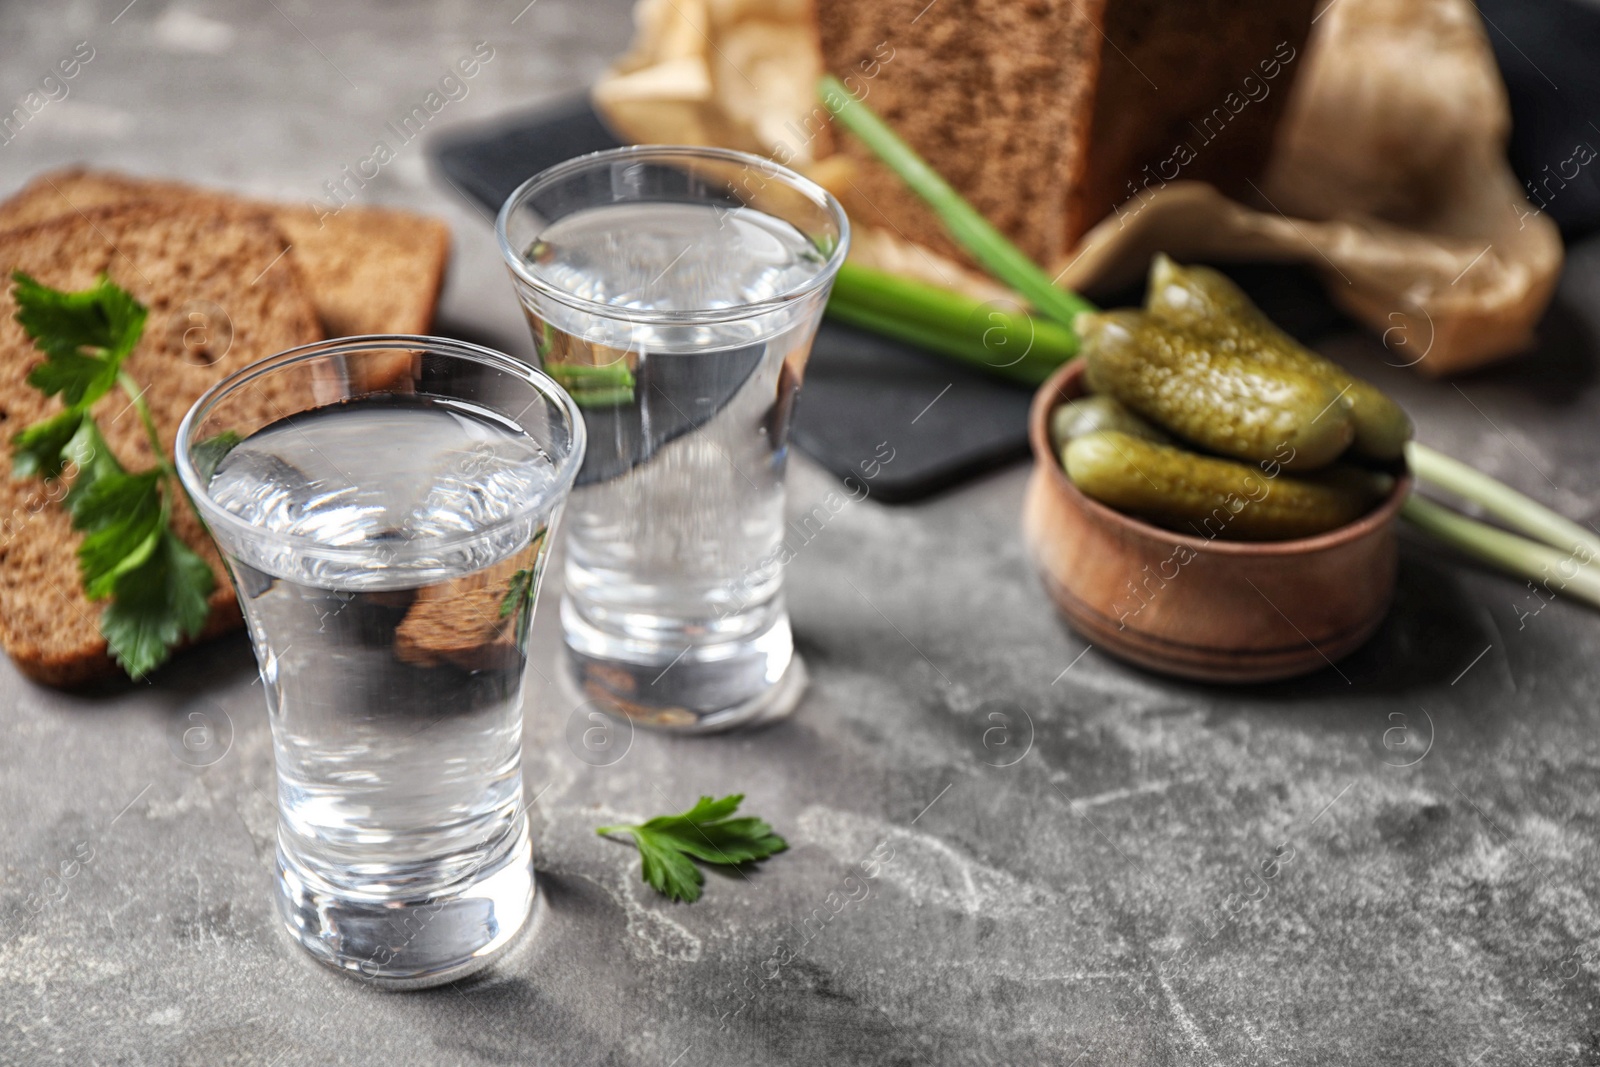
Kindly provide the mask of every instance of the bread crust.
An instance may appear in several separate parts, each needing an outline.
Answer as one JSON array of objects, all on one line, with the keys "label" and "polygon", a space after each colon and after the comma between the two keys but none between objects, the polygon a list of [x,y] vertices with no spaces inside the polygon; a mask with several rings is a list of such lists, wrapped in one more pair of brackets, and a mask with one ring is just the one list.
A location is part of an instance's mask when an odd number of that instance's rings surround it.
[{"label": "bread crust", "polygon": [[385,333],[428,334],[450,260],[451,234],[441,220],[393,208],[347,205],[339,210],[250,200],[167,180],[144,178],[75,166],[39,175],[0,207],[0,231],[98,207],[138,200],[174,200],[210,210],[247,210],[271,215],[292,248],[291,254],[305,277],[327,337]]}]

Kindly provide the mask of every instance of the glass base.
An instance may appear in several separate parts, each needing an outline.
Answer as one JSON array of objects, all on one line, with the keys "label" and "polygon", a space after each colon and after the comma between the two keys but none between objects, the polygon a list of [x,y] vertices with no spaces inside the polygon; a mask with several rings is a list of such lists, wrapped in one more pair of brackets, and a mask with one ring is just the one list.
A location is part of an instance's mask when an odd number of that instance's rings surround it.
[{"label": "glass base", "polygon": [[565,681],[577,703],[586,704],[644,727],[678,733],[712,733],[777,720],[794,711],[809,680],[803,662],[795,652],[787,615],[780,612],[765,632],[740,640],[675,647],[645,647],[643,642],[615,637],[592,625],[564,599],[561,612],[566,643]]},{"label": "glass base", "polygon": [[276,894],[277,907],[291,937],[322,963],[383,988],[416,989],[458,980],[484,968],[505,952],[528,922],[536,892],[526,815],[519,815],[519,829],[502,858],[446,892],[415,900],[371,901],[339,896],[286,853],[280,842]]}]

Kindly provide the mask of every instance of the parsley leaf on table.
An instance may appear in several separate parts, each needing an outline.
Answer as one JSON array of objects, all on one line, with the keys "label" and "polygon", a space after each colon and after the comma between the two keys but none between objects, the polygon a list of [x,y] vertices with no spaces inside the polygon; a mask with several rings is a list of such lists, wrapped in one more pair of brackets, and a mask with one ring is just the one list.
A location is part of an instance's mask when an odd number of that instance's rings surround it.
[{"label": "parsley leaf on table", "polygon": [[596,834],[630,833],[641,855],[642,880],[673,900],[693,903],[700,898],[705,877],[693,861],[732,866],[762,860],[789,847],[763,819],[753,817],[731,818],[744,798],[742,793],[716,799],[703,795],[692,809],[679,814],[660,816],[638,825],[617,825],[598,828]]},{"label": "parsley leaf on table", "polygon": [[[14,477],[61,478],[69,463],[76,469],[65,503],[73,528],[86,534],[77,551],[82,584],[90,600],[109,600],[99,624],[112,654],[130,676],[139,678],[161,664],[182,639],[197,637],[208,615],[207,599],[215,584],[209,565],[171,531],[172,502],[182,493],[140,388],[122,371],[123,362],[139,341],[147,319],[147,309],[103,274],[89,290],[65,292],[46,287],[19,270],[12,273],[18,320],[46,359],[31,370],[27,383],[64,403],[64,411],[22,430],[12,438]],[[132,400],[159,462],[152,470],[129,473],[117,460],[88,409],[119,384]]]}]

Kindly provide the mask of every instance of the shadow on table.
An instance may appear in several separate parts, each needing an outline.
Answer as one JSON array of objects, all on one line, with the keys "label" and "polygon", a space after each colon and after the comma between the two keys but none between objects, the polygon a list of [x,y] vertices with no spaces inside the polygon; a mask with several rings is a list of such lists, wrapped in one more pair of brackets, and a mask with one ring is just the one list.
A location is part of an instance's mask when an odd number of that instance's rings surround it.
[{"label": "shadow on table", "polygon": [[1482,608],[1464,588],[1458,564],[1436,558],[1435,549],[1403,542],[1395,595],[1385,619],[1369,641],[1346,658],[1308,678],[1271,684],[1256,691],[1268,700],[1290,698],[1310,685],[1322,693],[1344,692],[1365,697],[1388,695],[1399,696],[1449,684],[1479,647],[1488,627]]},{"label": "shadow on table", "polygon": [[1587,387],[1596,379],[1600,342],[1585,315],[1573,305],[1569,296],[1558,293],[1539,325],[1536,346],[1533,350],[1452,378],[1438,387],[1450,390],[1452,381],[1464,385],[1487,386],[1524,395],[1542,404],[1557,408],[1567,408],[1582,401]]},{"label": "shadow on table", "polygon": [[[1280,721],[1295,721],[1334,733],[1372,735],[1376,705],[1409,708],[1431,699],[1426,695],[1451,686],[1487,643],[1501,643],[1483,606],[1465,591],[1459,565],[1432,557],[1424,546],[1403,543],[1400,570],[1393,604],[1377,632],[1361,649],[1332,665],[1300,678],[1255,685],[1214,685],[1161,678],[1162,683],[1183,690],[1208,707],[1214,724],[1239,716],[1269,716]],[[1500,676],[1488,670],[1466,676],[1452,696],[1452,704],[1500,685]],[[1517,712],[1508,701],[1484,700],[1474,714],[1481,729],[1498,717],[1509,722]]]},{"label": "shadow on table", "polygon": [[573,956],[585,956],[585,965],[598,975],[612,963],[588,955],[594,948],[578,949],[572,942],[598,930],[613,932],[625,926],[618,906],[594,883],[558,872],[536,869],[538,895],[530,925],[502,958],[488,968],[462,980],[404,994],[416,1017],[426,1019],[426,1029],[437,1047],[457,1057],[462,1049],[489,1063],[529,1063],[530,1047],[584,1047],[596,1051],[595,1063],[605,1058],[598,1052],[608,1046],[609,1021],[573,1010],[569,1002],[551,992],[573,975]]},{"label": "shadow on table", "polygon": [[[483,328],[480,324],[464,322],[442,317],[435,321],[431,329],[432,335],[467,342],[521,358],[521,353],[531,348],[532,343],[525,333],[521,336],[513,338],[501,333]],[[508,281],[506,288],[506,299],[513,299]]]},{"label": "shadow on table", "polygon": [[239,681],[253,679],[257,672],[257,666],[247,634],[240,629],[179,651],[165,664],[142,680],[135,681],[118,672],[71,691],[71,695],[95,706],[138,692],[145,687],[172,696],[192,696],[222,688]]}]

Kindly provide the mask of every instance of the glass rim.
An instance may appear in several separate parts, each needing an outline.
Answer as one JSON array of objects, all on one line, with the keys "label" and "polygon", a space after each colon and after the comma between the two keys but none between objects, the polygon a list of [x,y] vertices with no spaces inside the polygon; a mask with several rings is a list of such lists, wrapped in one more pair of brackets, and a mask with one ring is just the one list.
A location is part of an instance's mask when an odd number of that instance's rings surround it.
[{"label": "glass rim", "polygon": [[[191,438],[196,426],[224,397],[269,374],[324,356],[398,349],[423,350],[497,369],[520,379],[562,411],[570,428],[571,444],[564,455],[555,458],[555,477],[548,491],[536,494],[512,513],[476,530],[423,539],[405,546],[419,555],[486,539],[533,516],[544,501],[564,496],[573,487],[586,447],[586,424],[574,400],[555,380],[543,372],[504,353],[474,343],[447,338],[405,334],[373,334],[317,341],[270,355],[232,372],[213,385],[193,403],[181,422],[175,440],[175,463],[181,484],[207,524],[222,527],[243,540],[271,543],[292,547],[324,559],[354,561],[371,558],[371,546],[329,545],[303,534],[274,532],[250,523],[213,501],[190,457]],[[549,444],[540,440],[541,450]]]},{"label": "glass rim", "polygon": [[[540,171],[520,184],[506,199],[495,219],[495,233],[503,258],[516,279],[542,295],[579,311],[601,317],[642,324],[687,325],[743,319],[782,308],[829,285],[848,253],[851,237],[850,221],[838,200],[821,185],[791,169],[761,156],[731,149],[688,145],[634,145],[585,153]],[[768,178],[780,180],[824,210],[838,224],[838,239],[823,266],[815,275],[778,294],[761,300],[714,308],[661,310],[627,308],[584,298],[540,279],[528,269],[522,253],[513,248],[507,231],[512,212],[535,193],[584,170],[625,158],[647,159],[651,157],[717,160],[751,166]]]}]

